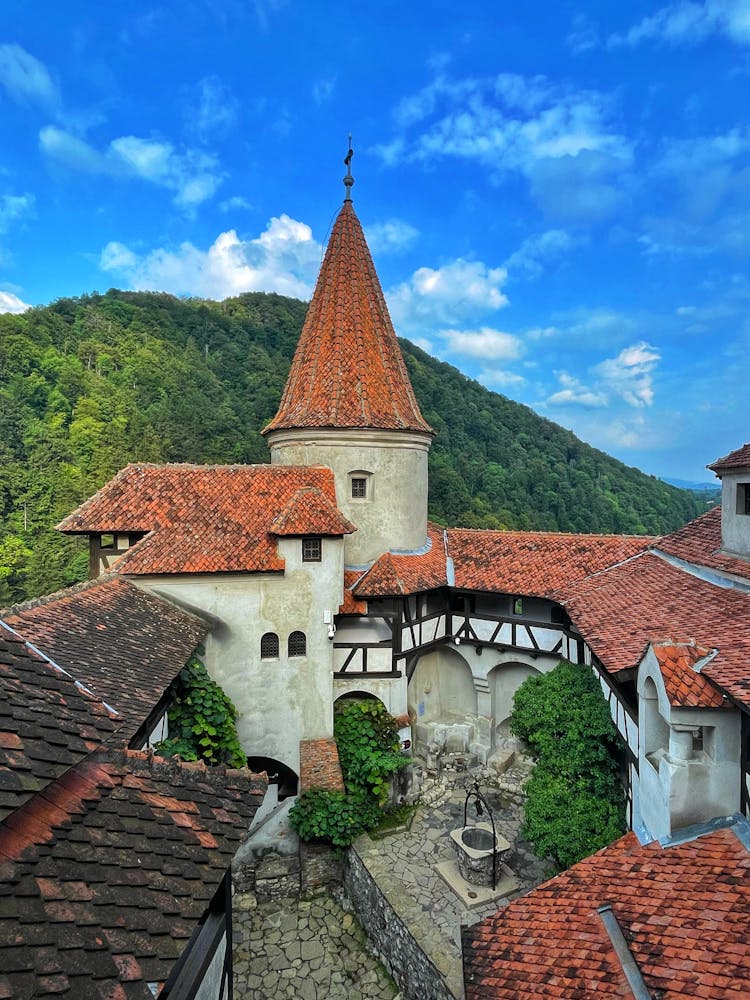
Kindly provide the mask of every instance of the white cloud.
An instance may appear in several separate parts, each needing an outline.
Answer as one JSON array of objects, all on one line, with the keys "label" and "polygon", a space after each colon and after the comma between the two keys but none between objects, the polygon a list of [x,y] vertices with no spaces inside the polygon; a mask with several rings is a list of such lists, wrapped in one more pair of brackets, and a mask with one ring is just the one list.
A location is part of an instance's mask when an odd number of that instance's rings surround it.
[{"label": "white cloud", "polygon": [[477,380],[482,384],[491,389],[500,388],[506,388],[511,386],[518,387],[525,384],[526,380],[521,375],[500,369],[484,369],[479,375]]},{"label": "white cloud", "polygon": [[12,99],[22,104],[37,104],[49,109],[55,108],[59,102],[59,94],[58,89],[45,65],[20,46],[13,43],[0,44],[0,84],[4,86]]},{"label": "white cloud", "polygon": [[323,104],[330,100],[335,90],[337,82],[337,76],[326,78],[322,78],[313,85],[312,94],[314,102],[319,105]]},{"label": "white cloud", "polygon": [[71,168],[90,173],[102,173],[122,177],[136,177],[173,191],[175,205],[191,209],[214,195],[223,178],[215,157],[201,151],[189,148],[178,151],[169,142],[146,139],[132,135],[115,138],[102,153],[85,141],[55,126],[47,126],[40,131],[40,145],[45,154]]},{"label": "white cloud", "polygon": [[623,349],[615,358],[607,359],[596,366],[593,370],[602,380],[606,388],[620,396],[629,405],[638,408],[652,405],[654,397],[653,382],[653,374],[661,357],[657,349],[643,341]]},{"label": "white cloud", "polygon": [[391,219],[380,223],[376,223],[366,228],[365,234],[368,245],[373,253],[399,252],[411,247],[419,236],[419,230],[405,221],[397,219]]},{"label": "white cloud", "polygon": [[440,332],[440,337],[444,339],[448,352],[488,360],[509,360],[519,358],[523,352],[523,343],[517,336],[488,327],[483,327],[477,330],[444,330]]},{"label": "white cloud", "polygon": [[396,327],[403,335],[422,334],[440,327],[460,327],[505,306],[508,300],[501,289],[508,275],[504,268],[491,268],[479,261],[467,261],[460,258],[437,269],[423,267],[414,272],[410,279],[387,292],[388,305]]},{"label": "white cloud", "polygon": [[515,273],[531,279],[539,277],[544,271],[547,265],[556,265],[568,255],[576,245],[576,241],[564,230],[552,229],[526,239],[516,251],[508,257],[504,264],[511,278]]},{"label": "white cloud", "polygon": [[237,121],[239,104],[231,89],[215,74],[201,79],[196,86],[194,97],[184,112],[188,131],[203,141],[213,135],[224,136]]},{"label": "white cloud", "polygon": [[27,193],[20,195],[4,195],[0,196],[0,233],[5,233],[13,223],[32,212],[34,207],[35,199],[32,194]]},{"label": "white cloud", "polygon": [[713,35],[720,35],[737,44],[744,45],[750,44],[750,8],[744,0],[706,0],[702,3],[691,0],[680,0],[663,7],[640,21],[625,32],[613,34],[608,40],[608,45],[613,47],[625,45],[634,46],[644,41],[654,39],[673,44],[696,44]]},{"label": "white cloud", "polygon": [[543,76],[525,77],[513,74],[501,74],[495,77],[452,80],[441,74],[419,92],[402,100],[395,112],[396,134],[390,141],[374,148],[388,166],[405,161],[427,162],[446,157],[477,161],[496,176],[508,171],[519,172],[530,181],[532,195],[549,215],[589,222],[611,213],[619,202],[619,176],[631,166],[632,146],[613,124],[613,101],[599,92],[577,90],[569,86],[553,83]]},{"label": "white cloud", "polygon": [[608,396],[600,390],[591,389],[583,384],[576,378],[563,371],[555,373],[561,388],[546,399],[547,404],[556,406],[567,405],[581,406],[588,409],[605,407],[608,402]]},{"label": "white cloud", "polygon": [[206,252],[187,242],[175,250],[160,247],[140,256],[122,243],[110,242],[102,251],[100,265],[103,270],[120,274],[136,289],[169,291],[174,294],[221,299],[248,291],[273,291],[290,296],[309,298],[320,263],[321,247],[313,238],[310,227],[285,215],[271,219],[265,231],[258,238],[242,241],[233,229],[220,234]]},{"label": "white cloud", "polygon": [[23,312],[30,308],[30,305],[22,301],[19,297],[12,293],[0,290],[0,313],[9,313],[18,314]]},{"label": "white cloud", "polygon": [[249,210],[253,207],[251,202],[243,196],[234,195],[222,201],[218,205],[219,210],[225,213],[232,211],[243,210]]}]

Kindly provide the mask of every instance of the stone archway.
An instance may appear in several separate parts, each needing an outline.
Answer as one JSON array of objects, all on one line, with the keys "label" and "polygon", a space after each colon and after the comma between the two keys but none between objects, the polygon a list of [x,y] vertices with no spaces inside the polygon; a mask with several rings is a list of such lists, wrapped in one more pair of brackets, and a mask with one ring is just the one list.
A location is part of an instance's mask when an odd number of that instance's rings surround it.
[{"label": "stone archway", "polygon": [[499,740],[509,736],[509,722],[513,707],[513,699],[516,692],[523,682],[529,677],[534,676],[541,672],[534,667],[515,661],[497,664],[488,673],[488,683],[490,688],[491,704],[491,710],[493,721],[493,743],[497,746]]},{"label": "stone archway", "polygon": [[269,785],[276,785],[279,801],[297,794],[299,782],[298,776],[294,770],[278,760],[267,757],[250,755],[247,759],[249,768],[254,772],[266,772],[269,780]]},{"label": "stone archway", "polygon": [[414,667],[408,687],[408,702],[410,715],[419,725],[437,721],[450,723],[464,720],[466,716],[475,716],[477,712],[477,695],[471,670],[468,664],[458,652],[446,645],[420,656]]}]

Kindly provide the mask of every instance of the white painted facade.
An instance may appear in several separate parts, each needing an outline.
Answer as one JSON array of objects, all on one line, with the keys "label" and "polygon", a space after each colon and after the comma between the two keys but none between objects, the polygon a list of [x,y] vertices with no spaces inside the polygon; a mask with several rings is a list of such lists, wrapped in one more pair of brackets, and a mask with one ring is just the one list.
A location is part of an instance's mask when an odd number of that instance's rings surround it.
[{"label": "white painted facade", "polygon": [[722,549],[729,554],[735,554],[746,557],[750,557],[750,469],[721,473],[722,487]]},{"label": "white painted facade", "polygon": [[[274,758],[299,773],[299,741],[330,736],[333,730],[333,646],[324,617],[332,619],[343,599],[343,539],[322,538],[321,562],[303,562],[300,538],[280,538],[277,545],[286,565],[284,573],[164,575],[132,578],[134,583],[187,608],[210,616],[217,621],[206,640],[204,661],[211,676],[231,698],[239,712],[237,727],[241,744],[248,755]],[[274,632],[279,638],[279,657],[261,659],[261,636]],[[296,630],[306,634],[306,656],[288,656],[288,636]]]},{"label": "white painted facade", "polygon": [[[367,566],[387,551],[418,551],[425,545],[427,537],[427,502],[428,480],[427,463],[431,436],[425,433],[366,429],[296,429],[273,431],[267,435],[273,465],[320,465],[330,467],[334,474],[338,509],[359,529],[345,540],[345,559],[347,566]],[[366,479],[367,497],[352,497],[352,478]]]}]

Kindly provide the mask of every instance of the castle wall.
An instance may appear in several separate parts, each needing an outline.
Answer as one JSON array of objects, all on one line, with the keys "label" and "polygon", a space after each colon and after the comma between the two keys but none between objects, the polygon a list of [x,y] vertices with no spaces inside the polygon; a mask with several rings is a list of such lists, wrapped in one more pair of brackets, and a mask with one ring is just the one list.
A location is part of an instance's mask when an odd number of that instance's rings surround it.
[{"label": "castle wall", "polygon": [[[228,574],[161,576],[131,578],[134,583],[198,613],[211,616],[217,620],[206,641],[204,661],[210,674],[232,699],[239,712],[237,726],[241,744],[248,755],[270,757],[284,763],[299,774],[299,740],[333,736],[333,648],[324,619],[324,611],[336,612],[343,598],[343,547],[341,538],[323,538],[322,545],[323,558],[319,563],[302,563],[300,538],[279,539],[279,552],[286,562],[285,574]],[[274,632],[279,636],[279,658],[261,659],[260,644],[263,633]],[[291,631],[304,631],[307,642],[306,656],[287,656],[287,641]]]},{"label": "castle wall", "polygon": [[741,472],[722,474],[722,548],[729,552],[747,556],[750,555],[750,514],[745,513],[745,498],[743,489],[745,485],[750,491],[750,469]]},{"label": "castle wall", "polygon": [[[338,507],[359,529],[345,539],[346,565],[365,566],[389,550],[415,551],[425,545],[427,533],[428,452],[431,438],[425,434],[368,430],[291,430],[274,432],[268,436],[272,465],[324,465],[334,471]],[[368,496],[364,499],[352,498],[351,475],[367,480]]]}]

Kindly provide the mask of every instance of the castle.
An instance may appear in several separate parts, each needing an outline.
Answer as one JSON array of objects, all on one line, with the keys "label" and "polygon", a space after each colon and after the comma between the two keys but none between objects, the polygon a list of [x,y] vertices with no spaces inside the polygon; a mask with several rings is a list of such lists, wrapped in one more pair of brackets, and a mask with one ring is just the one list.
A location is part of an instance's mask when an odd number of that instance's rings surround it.
[{"label": "castle", "polygon": [[208,622],[204,662],[239,709],[238,734],[252,762],[281,771],[293,788],[300,771],[300,742],[331,740],[335,700],[357,692],[377,697],[411,729],[409,736],[425,754],[457,750],[484,762],[502,741],[515,692],[526,677],[552,669],[563,657],[595,671],[627,748],[628,823],[654,837],[668,836],[686,825],[748,809],[750,723],[750,444],[711,465],[723,484],[723,504],[666,538],[448,529],[427,522],[428,454],[433,433],[420,413],[347,182],[346,199],[336,219],[278,412],[264,431],[271,452],[270,466],[129,465],[59,525],[61,531],[89,536],[91,577],[110,572]]}]

